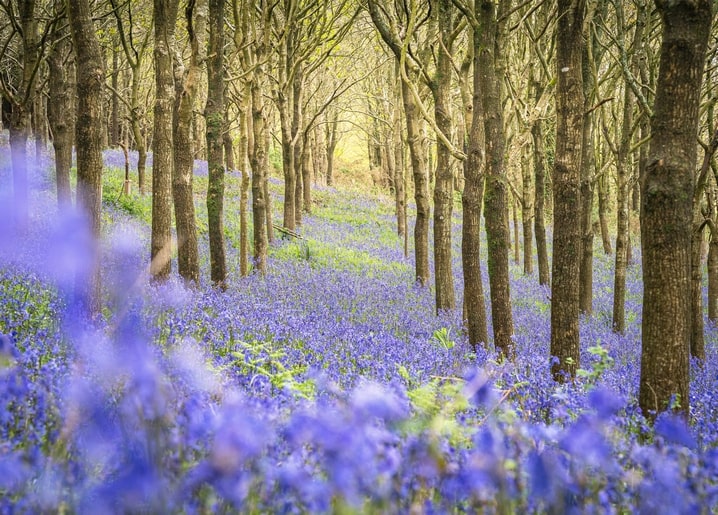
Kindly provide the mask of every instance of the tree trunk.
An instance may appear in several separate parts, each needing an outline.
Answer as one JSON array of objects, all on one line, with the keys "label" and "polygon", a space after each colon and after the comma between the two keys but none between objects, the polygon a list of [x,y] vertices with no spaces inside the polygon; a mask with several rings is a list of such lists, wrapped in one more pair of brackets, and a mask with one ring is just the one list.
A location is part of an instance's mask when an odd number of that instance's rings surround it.
[{"label": "tree trunk", "polygon": [[262,178],[262,188],[265,204],[265,224],[267,236],[267,242],[269,246],[274,240],[273,216],[272,205],[272,201],[268,183],[269,172],[268,149],[270,148],[272,135],[269,130],[264,130],[264,145],[265,151],[264,156],[264,172]]},{"label": "tree trunk", "polygon": [[712,229],[711,231],[707,263],[708,275],[708,317],[713,323],[718,323],[718,241]]},{"label": "tree trunk", "polygon": [[414,196],[416,207],[416,218],[414,230],[415,264],[415,274],[416,282],[422,286],[428,285],[430,276],[428,242],[430,209],[429,200],[429,184],[420,128],[420,120],[417,106],[408,85],[402,79],[402,92],[407,130],[407,140],[409,148],[414,186]]},{"label": "tree trunk", "polygon": [[[35,88],[35,96],[33,104],[33,128],[35,147],[35,163],[37,167],[42,167],[42,157],[47,149],[48,135],[47,112],[47,104],[45,94],[42,88]],[[38,77],[38,82],[45,83],[44,77]],[[44,70],[44,66],[41,65],[41,70]],[[37,71],[39,76],[40,70]]]},{"label": "tree trunk", "polygon": [[249,166],[248,161],[250,140],[254,141],[250,134],[252,129],[251,116],[251,87],[248,83],[244,88],[239,114],[240,126],[240,137],[238,157],[238,164],[241,175],[240,204],[239,208],[240,212],[240,275],[245,278],[249,272],[249,246],[248,223],[248,193],[250,182]]},{"label": "tree trunk", "polygon": [[[630,150],[634,128],[633,110],[634,106],[634,95],[626,80],[624,87],[624,96],[621,138],[616,154],[617,184],[617,228],[614,278],[613,321],[612,326],[614,331],[621,334],[625,333],[625,304],[627,267],[629,262],[630,246],[629,233],[630,229],[629,218],[629,204],[630,184],[633,167],[630,162]],[[638,57],[637,50],[643,37],[643,23],[637,23],[633,38],[632,47],[634,51],[632,62],[633,71],[638,69]],[[625,25],[622,5],[618,4],[616,8],[619,26],[624,27],[619,37],[623,47]]]},{"label": "tree trunk", "polygon": [[223,209],[225,182],[225,174],[223,154],[224,112],[224,73],[223,69],[224,37],[224,0],[209,0],[209,41],[207,66],[208,74],[208,92],[205,110],[208,166],[209,173],[207,195],[208,229],[210,245],[210,258],[211,278],[213,285],[222,289],[226,288],[227,277],[224,236]]},{"label": "tree trunk", "polygon": [[199,259],[193,189],[193,169],[194,159],[191,133],[193,114],[193,107],[201,75],[201,64],[204,42],[203,36],[206,28],[206,2],[189,2],[185,10],[185,15],[189,40],[192,51],[188,71],[184,72],[179,52],[175,52],[175,92],[174,137],[174,160],[172,184],[177,237],[178,269],[180,276],[190,284],[199,285]]},{"label": "tree trunk", "polygon": [[308,141],[305,137],[302,145],[301,160],[301,175],[303,183],[303,211],[308,214],[311,214],[312,210],[311,179],[310,156],[310,149],[308,143]]},{"label": "tree trunk", "polygon": [[656,5],[663,21],[663,36],[654,113],[651,125],[651,140],[647,167],[641,190],[642,212],[641,224],[644,292],[643,298],[642,346],[639,403],[644,414],[650,418],[663,411],[670,409],[689,415],[689,351],[691,312],[690,301],[691,239],[693,184],[696,163],[696,142],[701,86],[707,42],[713,17],[711,2],[706,0],[668,2],[657,0]]},{"label": "tree trunk", "polygon": [[5,107],[10,104],[10,114],[9,119],[5,119],[9,133],[12,169],[16,224],[20,231],[26,230],[29,218],[28,172],[27,153],[26,146],[31,128],[31,116],[32,102],[35,96],[36,75],[35,71],[39,58],[37,36],[37,23],[35,19],[35,0],[19,2],[18,8],[20,20],[22,43],[22,60],[18,83],[13,85],[16,89],[13,95],[5,98]]},{"label": "tree trunk", "polygon": [[[278,91],[277,105],[280,121],[281,137],[282,159],[282,165],[284,177],[284,196],[283,219],[283,227],[293,232],[296,227],[296,178],[294,162],[295,158],[294,147],[292,132],[292,121],[290,113],[291,99],[291,90],[286,87],[287,91]],[[291,39],[291,34],[288,34],[287,39]]]},{"label": "tree trunk", "polygon": [[175,86],[173,72],[172,50],[174,43],[174,30],[177,14],[178,0],[154,0],[154,54],[156,95],[154,109],[153,148],[151,256],[150,271],[152,279],[162,281],[168,279],[171,272],[172,209],[173,143],[173,119]]},{"label": "tree trunk", "polygon": [[[72,164],[72,135],[74,128],[75,69],[71,43],[68,37],[68,29],[64,24],[65,14],[62,21],[56,25],[52,35],[53,40],[51,50],[48,56],[49,76],[49,90],[48,117],[53,137],[53,144],[55,155],[55,162],[57,197],[60,210],[66,210],[72,203],[72,197],[70,181],[70,171]],[[55,0],[55,12],[57,16],[62,12],[64,3],[60,0]]]},{"label": "tree trunk", "polygon": [[265,74],[264,70],[266,54],[268,50],[269,13],[266,8],[262,12],[262,18],[258,22],[259,28],[255,50],[256,63],[251,81],[251,127],[249,149],[252,172],[251,184],[252,190],[253,232],[254,249],[253,254],[255,272],[262,274],[266,273],[266,266],[268,239],[267,216],[267,206],[264,187],[267,173],[266,116],[263,93],[265,86]]},{"label": "tree trunk", "polygon": [[483,168],[485,159],[485,136],[484,117],[481,84],[481,62],[478,50],[482,44],[482,37],[479,29],[474,27],[473,34],[474,55],[473,94],[471,105],[471,122],[468,138],[468,149],[465,170],[465,182],[462,197],[462,262],[464,282],[464,314],[468,331],[469,343],[475,349],[481,344],[489,344],[486,311],[480,262],[481,224],[481,217],[484,182]]},{"label": "tree trunk", "polygon": [[112,50],[112,69],[111,80],[112,92],[110,126],[110,143],[113,148],[119,147],[120,142],[120,105],[118,93],[119,89],[119,54],[120,50],[117,46],[117,40],[114,38]]},{"label": "tree trunk", "polygon": [[[77,61],[77,114],[76,131],[77,151],[77,203],[87,217],[93,237],[99,242],[101,228],[102,172],[103,167],[102,148],[103,115],[102,111],[105,74],[103,67],[103,58],[92,16],[88,0],[76,0],[67,3],[67,13]],[[95,318],[101,314],[101,289],[99,255],[96,243],[90,266],[78,272],[77,279],[77,289],[80,295],[79,304]]]},{"label": "tree trunk", "polygon": [[532,196],[532,178],[531,169],[529,165],[529,158],[525,151],[522,155],[521,165],[522,181],[522,192],[521,213],[523,233],[523,271],[524,275],[532,275],[534,270],[533,257],[533,246],[534,232],[533,230],[534,204]]},{"label": "tree trunk", "polygon": [[405,181],[404,148],[402,134],[400,99],[401,92],[397,88],[395,105],[392,114],[392,136],[394,156],[394,177],[393,177],[395,201],[395,206],[397,222],[397,234],[402,238],[407,230],[406,226]]},{"label": "tree trunk", "polygon": [[609,201],[609,185],[605,174],[598,178],[598,186],[599,190],[598,197],[598,211],[603,250],[606,255],[609,255],[613,252],[608,224],[608,216],[607,216]]},{"label": "tree trunk", "polygon": [[[488,252],[488,266],[494,340],[494,345],[503,357],[514,359],[512,311],[510,301],[509,265],[510,231],[508,216],[509,203],[506,171],[504,161],[505,143],[501,87],[504,71],[504,62],[500,51],[502,43],[502,30],[496,19],[496,7],[493,2],[484,1],[476,3],[482,42],[481,47],[474,50],[479,54],[480,91],[482,95],[486,146],[486,189],[484,197],[484,205]],[[499,3],[500,12],[505,12],[509,5],[505,0]]]},{"label": "tree trunk", "polygon": [[585,7],[584,0],[559,0],[556,52],[556,59],[558,80],[556,92],[557,113],[556,146],[553,183],[554,193],[554,215],[551,308],[551,341],[550,354],[554,359],[551,369],[554,380],[561,382],[574,377],[580,365],[579,342],[579,280],[581,227],[579,223],[581,210],[580,181],[584,99],[582,85],[582,31]]},{"label": "tree trunk", "polygon": [[[513,229],[514,240],[513,249],[513,259],[515,264],[519,265],[521,261],[520,235],[519,218],[518,211],[519,213],[519,200],[515,197],[513,200],[509,200],[512,207]],[[510,227],[507,226],[509,239],[510,237]],[[511,249],[511,245],[509,241],[508,248]]]},{"label": "tree trunk", "polygon": [[326,171],[325,175],[326,179],[326,183],[329,187],[333,186],[334,153],[338,142],[338,124],[339,122],[338,117],[339,115],[337,111],[334,111],[331,121],[327,124],[326,151]]},{"label": "tree trunk", "polygon": [[696,202],[694,209],[694,220],[691,233],[691,308],[692,318],[690,340],[689,348],[691,356],[702,362],[705,361],[705,347],[704,332],[702,282],[701,251],[701,241],[703,238],[703,228],[702,221],[703,217],[700,212],[700,202]]},{"label": "tree trunk", "polygon": [[579,276],[579,312],[590,316],[592,312],[593,290],[593,228],[592,224],[593,196],[592,170],[594,169],[594,157],[593,140],[594,136],[593,123],[593,116],[590,111],[595,98],[595,88],[592,71],[593,67],[596,63],[592,63],[588,50],[588,43],[586,43],[582,51],[582,69],[584,100],[584,116],[582,134],[582,146],[580,180],[581,190],[580,232],[581,236],[581,258]]},{"label": "tree trunk", "polygon": [[[550,286],[550,273],[545,225],[545,199],[546,195],[545,184],[545,152],[542,121],[538,116],[533,122],[531,129],[533,144],[533,160],[535,187],[534,224],[539,275],[539,284]],[[541,97],[543,89],[539,82],[532,77],[532,88],[534,92],[534,97],[537,103]]]},{"label": "tree trunk", "polygon": [[[456,307],[452,266],[452,233],[453,187],[452,156],[449,149],[441,139],[437,143],[436,178],[434,189],[434,253],[436,308],[437,313],[446,310],[451,310]],[[452,69],[451,56],[446,54],[451,52],[450,36],[453,29],[453,21],[452,4],[450,0],[439,0],[437,7],[439,34],[441,41],[442,51],[438,52],[436,78],[432,86],[432,91],[434,98],[434,113],[438,130],[449,138],[452,132],[452,125],[450,107],[450,96]]]}]

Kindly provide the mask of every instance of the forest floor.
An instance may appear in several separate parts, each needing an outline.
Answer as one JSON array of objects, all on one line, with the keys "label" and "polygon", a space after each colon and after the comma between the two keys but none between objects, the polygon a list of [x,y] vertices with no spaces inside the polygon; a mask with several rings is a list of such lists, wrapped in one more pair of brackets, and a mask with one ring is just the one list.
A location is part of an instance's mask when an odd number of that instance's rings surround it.
[{"label": "forest floor", "polygon": [[[389,198],[316,186],[312,214],[304,215],[300,239],[276,237],[270,248],[267,275],[239,275],[239,176],[228,173],[224,215],[230,277],[226,293],[209,288],[209,259],[205,205],[206,164],[196,163],[195,187],[203,286],[187,290],[176,277],[161,286],[148,281],[151,196],[120,195],[124,168],[120,151],[105,151],[102,263],[104,293],[102,322],[90,323],[72,310],[75,275],[89,262],[78,217],[56,215],[51,162],[31,171],[30,228],[20,235],[11,226],[9,153],[3,147],[0,164],[0,442],[0,506],[26,510],[200,512],[211,511],[381,513],[594,511],[676,513],[718,509],[718,328],[706,322],[706,363],[692,365],[689,427],[666,415],[652,428],[641,415],[637,403],[640,357],[641,283],[639,248],[628,271],[626,335],[611,332],[613,258],[595,247],[593,316],[581,318],[581,375],[573,385],[556,385],[549,376],[550,291],[512,262],[511,289],[517,356],[515,363],[498,363],[491,349],[470,349],[463,333],[460,310],[434,315],[433,289],[414,286],[413,249],[405,258]],[[457,305],[462,305],[459,204],[452,237]],[[282,220],[282,183],[271,179],[274,219]],[[481,256],[488,307],[486,255]]]}]

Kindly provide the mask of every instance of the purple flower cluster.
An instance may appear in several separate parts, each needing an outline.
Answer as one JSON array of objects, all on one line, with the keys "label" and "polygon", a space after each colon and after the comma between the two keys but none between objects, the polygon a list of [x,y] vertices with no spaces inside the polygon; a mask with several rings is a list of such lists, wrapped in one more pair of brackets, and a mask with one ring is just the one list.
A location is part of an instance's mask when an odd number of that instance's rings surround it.
[{"label": "purple flower cluster", "polygon": [[[707,362],[693,368],[690,425],[664,415],[650,428],[636,405],[640,344],[640,270],[632,264],[627,301],[629,329],[624,336],[610,332],[611,259],[596,255],[595,316],[582,320],[582,368],[593,372],[591,380],[561,386],[551,382],[549,370],[549,292],[514,267],[511,282],[518,358],[515,364],[497,363],[489,350],[470,351],[462,333],[460,311],[434,316],[432,291],[412,286],[412,264],[394,233],[390,205],[374,199],[321,190],[316,214],[304,218],[303,242],[281,241],[273,247],[267,277],[232,278],[226,293],[206,287],[188,291],[176,278],[161,286],[147,281],[148,227],[124,213],[107,208],[105,234],[101,247],[105,310],[101,321],[86,321],[76,309],[75,278],[87,268],[95,249],[79,216],[57,216],[48,180],[37,180],[31,196],[31,224],[23,235],[14,231],[9,203],[0,202],[0,511],[155,512],[445,512],[691,513],[718,508],[718,384],[717,328],[707,324]],[[112,152],[106,152],[107,173],[123,173]],[[456,346],[440,345],[434,336],[443,327]],[[460,285],[458,228],[455,232],[456,284]],[[200,247],[206,263],[208,251],[204,235]],[[604,353],[589,351],[599,343]]]}]

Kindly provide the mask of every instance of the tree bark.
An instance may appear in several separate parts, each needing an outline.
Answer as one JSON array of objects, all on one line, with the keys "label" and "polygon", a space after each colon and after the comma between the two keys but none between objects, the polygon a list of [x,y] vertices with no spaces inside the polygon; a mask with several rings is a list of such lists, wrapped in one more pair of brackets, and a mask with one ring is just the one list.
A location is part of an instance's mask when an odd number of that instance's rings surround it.
[{"label": "tree bark", "polygon": [[522,190],[521,213],[523,233],[523,271],[524,275],[532,275],[534,270],[533,255],[533,247],[534,233],[533,229],[534,207],[532,185],[532,177],[531,168],[529,165],[529,156],[524,152],[522,155],[521,165],[522,183]]},{"label": "tree bark", "polygon": [[[440,138],[437,143],[436,170],[436,178],[434,188],[434,253],[436,308],[437,313],[446,310],[451,310],[456,307],[452,265],[452,249],[453,176],[451,151]],[[450,97],[452,66],[450,53],[452,49],[451,34],[453,30],[453,8],[451,0],[439,0],[437,7],[437,17],[441,49],[437,53],[437,65],[436,76],[431,87],[434,100],[434,113],[438,130],[448,137],[452,132]]]},{"label": "tree bark", "polygon": [[579,222],[581,209],[580,180],[584,98],[582,86],[582,31],[585,7],[585,0],[558,0],[558,13],[556,57],[558,82],[556,92],[557,113],[556,146],[553,183],[554,193],[554,214],[551,310],[551,339],[550,354],[554,359],[551,369],[554,380],[561,382],[574,378],[580,364],[579,343],[579,278],[581,229]]},{"label": "tree bark", "polygon": [[[394,174],[393,178],[397,224],[397,232],[398,236],[403,237],[407,229],[406,227],[405,178],[404,149],[404,144],[402,136],[402,129],[400,99],[401,91],[398,86],[396,90],[396,100],[392,114],[392,138],[394,157]],[[401,81],[400,76],[396,80]]]},{"label": "tree bark", "polygon": [[605,175],[603,175],[598,178],[598,211],[601,236],[603,249],[606,255],[610,255],[613,251],[608,224],[608,216],[607,216],[609,201],[609,184]]},{"label": "tree bark", "polygon": [[184,71],[180,55],[175,51],[175,93],[174,132],[174,160],[172,186],[177,237],[178,269],[180,276],[189,284],[199,285],[199,258],[193,188],[193,168],[194,160],[192,138],[193,107],[201,75],[201,63],[203,59],[204,34],[206,27],[207,10],[206,2],[202,0],[197,1],[191,0],[187,5],[185,12],[188,36],[192,52],[188,70]]},{"label": "tree bark", "polygon": [[[626,278],[630,249],[629,198],[631,177],[633,168],[630,162],[630,150],[634,128],[634,96],[628,82],[624,86],[624,94],[621,139],[615,153],[616,157],[617,181],[617,228],[614,276],[613,320],[612,325],[614,331],[621,334],[625,333],[625,310]],[[633,51],[632,66],[633,70],[637,71],[638,65],[638,54],[637,50],[642,41],[644,24],[639,22],[634,31],[632,46]],[[616,10],[619,26],[623,27],[619,42],[623,46],[625,26],[622,4],[616,4]]]},{"label": "tree bark", "polygon": [[207,67],[208,71],[208,95],[205,109],[208,167],[209,173],[207,194],[208,228],[210,244],[210,258],[211,278],[213,285],[222,289],[226,288],[227,271],[226,266],[223,215],[223,209],[225,182],[225,174],[223,152],[223,135],[225,130],[224,117],[224,73],[223,69],[224,55],[224,0],[209,0],[209,41]]},{"label": "tree bark", "polygon": [[[77,119],[76,123],[77,161],[77,203],[87,217],[92,233],[97,243],[100,237],[101,225],[102,175],[103,164],[102,155],[102,146],[103,116],[102,111],[105,76],[102,53],[96,33],[88,0],[68,0],[67,5],[68,18],[77,61]],[[81,307],[96,318],[101,312],[101,287],[99,257],[96,243],[90,266],[86,269],[78,272],[77,283]]]},{"label": "tree bark", "polygon": [[339,113],[335,109],[330,120],[327,124],[326,135],[326,170],[325,174],[327,186],[332,187],[333,185],[334,153],[338,142],[338,133]]},{"label": "tree bark", "polygon": [[[55,27],[52,37],[52,47],[48,56],[49,76],[49,90],[48,117],[53,137],[52,139],[55,155],[56,184],[58,204],[61,211],[66,210],[72,203],[72,195],[70,181],[70,171],[72,164],[72,134],[75,129],[74,123],[75,117],[74,109],[75,87],[75,71],[74,58],[67,28],[63,23],[66,15],[63,14],[61,20]],[[63,9],[63,0],[55,0],[55,12],[57,16]]]},{"label": "tree bark", "polygon": [[26,146],[31,128],[31,122],[32,102],[35,96],[37,67],[39,58],[37,39],[37,23],[35,17],[35,0],[24,1],[18,4],[19,23],[21,28],[22,44],[22,60],[15,92],[5,99],[6,105],[10,105],[10,118],[4,120],[9,131],[9,141],[10,145],[13,181],[14,209],[17,227],[21,231],[26,231],[29,219],[28,167]]},{"label": "tree bark", "polygon": [[[488,253],[488,266],[494,341],[495,346],[502,356],[510,359],[514,357],[512,312],[510,301],[509,267],[510,231],[508,216],[509,206],[506,169],[504,163],[505,143],[501,87],[504,71],[504,65],[500,51],[502,43],[501,28],[498,24],[495,3],[488,1],[477,2],[477,16],[482,39],[481,48],[475,50],[479,55],[480,90],[483,101],[486,151],[486,189],[484,197],[484,203]],[[501,12],[505,12],[509,4],[504,0],[500,4]]]},{"label": "tree bark", "polygon": [[[538,116],[533,122],[531,129],[533,145],[533,158],[535,189],[534,196],[535,200],[534,209],[534,224],[539,275],[539,284],[550,286],[550,273],[545,225],[545,200],[546,196],[545,181],[546,174],[544,138],[543,133],[543,122]],[[537,103],[543,94],[543,86],[532,76],[532,89]]]},{"label": "tree bark", "polygon": [[588,44],[592,43],[593,38],[589,36],[589,40],[582,49],[582,69],[584,104],[584,115],[582,133],[581,162],[580,180],[581,188],[581,208],[579,221],[581,238],[581,256],[579,276],[579,312],[591,316],[593,304],[593,231],[592,219],[593,203],[593,189],[592,171],[594,167],[593,143],[594,133],[593,116],[591,112],[591,107],[596,97],[592,71],[593,66],[600,63],[592,63],[588,48]]},{"label": "tree bark", "polygon": [[268,239],[267,214],[268,209],[264,186],[268,170],[266,137],[267,131],[263,91],[265,87],[265,60],[268,49],[269,12],[265,6],[261,14],[261,19],[257,20],[258,31],[255,46],[255,65],[251,80],[251,132],[251,141],[248,146],[252,171],[251,185],[252,191],[253,232],[254,249],[253,254],[255,272],[262,274],[266,274],[266,266]]},{"label": "tree bark", "polygon": [[171,272],[172,240],[171,228],[172,224],[172,201],[173,151],[173,119],[175,86],[173,72],[172,50],[174,43],[174,30],[177,14],[178,0],[154,0],[154,53],[156,93],[154,109],[152,190],[152,213],[150,274],[153,280],[162,281],[168,279]]},{"label": "tree bark", "polygon": [[240,137],[238,159],[238,165],[241,173],[240,204],[239,208],[240,212],[240,275],[245,278],[249,272],[249,245],[248,222],[248,194],[250,182],[250,178],[248,158],[249,154],[250,135],[252,129],[251,116],[251,86],[248,84],[243,87],[243,93],[239,116],[240,124]]},{"label": "tree bark", "polygon": [[482,34],[477,26],[473,31],[474,58],[473,93],[471,105],[471,123],[468,135],[468,149],[465,170],[465,182],[462,197],[462,262],[464,282],[464,313],[468,332],[469,344],[475,349],[481,344],[489,344],[486,311],[480,260],[481,228],[481,217],[484,182],[483,168],[485,160],[485,132],[481,82],[481,63],[478,51],[482,44]]},{"label": "tree bark", "polygon": [[639,403],[645,416],[652,418],[658,413],[670,409],[687,416],[689,412],[689,374],[691,238],[693,184],[697,158],[696,143],[701,86],[706,48],[713,16],[711,2],[707,0],[673,1],[655,0],[663,23],[663,36],[654,113],[651,125],[651,140],[647,166],[641,190],[642,212],[641,224],[644,292],[643,299],[642,346]]},{"label": "tree bark", "polygon": [[718,239],[712,229],[711,233],[707,260],[708,278],[708,318],[714,323],[718,322]]}]

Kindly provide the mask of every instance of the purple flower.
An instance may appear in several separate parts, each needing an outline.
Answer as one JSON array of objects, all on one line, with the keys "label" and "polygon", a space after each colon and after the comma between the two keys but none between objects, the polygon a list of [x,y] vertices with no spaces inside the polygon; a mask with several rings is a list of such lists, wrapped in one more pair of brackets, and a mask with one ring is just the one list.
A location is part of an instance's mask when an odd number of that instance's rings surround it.
[{"label": "purple flower", "polygon": [[696,449],[696,441],[682,418],[666,413],[665,413],[656,418],[655,427],[656,434],[666,440],[667,442],[683,446],[691,450]]}]

